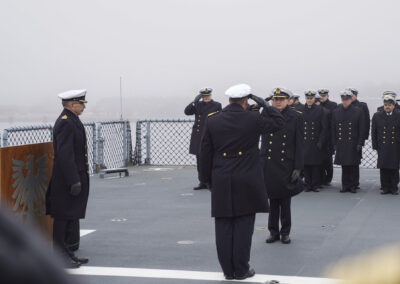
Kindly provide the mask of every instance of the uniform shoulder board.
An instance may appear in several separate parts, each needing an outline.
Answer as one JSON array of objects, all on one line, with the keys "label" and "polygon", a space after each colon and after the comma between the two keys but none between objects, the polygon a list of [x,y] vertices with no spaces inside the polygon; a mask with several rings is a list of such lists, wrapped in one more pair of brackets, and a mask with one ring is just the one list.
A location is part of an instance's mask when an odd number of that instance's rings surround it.
[{"label": "uniform shoulder board", "polygon": [[302,112],[297,110],[295,110],[297,113],[302,114]]},{"label": "uniform shoulder board", "polygon": [[209,117],[210,117],[219,112],[220,111],[216,111],[216,112],[209,113],[208,116]]},{"label": "uniform shoulder board", "polygon": [[65,115],[60,118],[64,120],[68,118],[67,115]]}]

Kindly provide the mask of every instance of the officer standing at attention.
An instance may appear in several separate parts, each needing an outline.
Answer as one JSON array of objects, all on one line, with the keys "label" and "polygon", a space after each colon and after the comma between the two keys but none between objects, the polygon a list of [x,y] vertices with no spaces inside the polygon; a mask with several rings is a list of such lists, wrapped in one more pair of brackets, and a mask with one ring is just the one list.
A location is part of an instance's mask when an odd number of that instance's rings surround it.
[{"label": "officer standing at attention", "polygon": [[304,191],[310,191],[319,192],[318,187],[322,184],[321,177],[322,174],[321,167],[323,160],[323,148],[326,143],[327,135],[327,119],[326,114],[323,108],[315,104],[316,91],[309,90],[305,91],[306,103],[303,114],[304,125],[303,129],[304,133],[304,174],[306,190]]},{"label": "officer standing at attention", "polygon": [[320,100],[320,104],[327,112],[327,123],[328,127],[327,136],[327,142],[324,151],[323,166],[322,185],[329,186],[332,180],[333,176],[333,159],[332,157],[334,153],[331,136],[331,128],[330,130],[331,124],[332,114],[333,110],[337,108],[337,103],[329,100],[329,89],[319,89],[318,92],[321,98]]},{"label": "officer standing at attention", "polygon": [[79,118],[85,108],[85,102],[86,90],[71,90],[58,95],[62,100],[62,104],[64,109],[54,124],[53,133],[54,162],[51,180],[46,195],[46,213],[51,215],[54,219],[53,228],[53,243],[60,251],[64,259],[66,267],[71,268],[78,268],[81,264],[88,263],[88,258],[79,258],[70,250],[65,242],[67,237],[67,229],[73,224],[86,217],[85,216],[89,192],[89,181],[87,148],[85,128]]},{"label": "officer standing at attention", "polygon": [[[211,191],[212,215],[215,219],[215,225],[216,243],[218,258],[226,279],[234,279],[241,280],[254,276],[255,272],[249,265],[252,235],[254,230],[255,214],[259,212],[268,212],[268,201],[263,176],[258,145],[261,133],[273,132],[282,128],[284,124],[283,118],[279,111],[275,108],[267,106],[267,102],[262,98],[252,95],[250,85],[240,84],[227,89],[226,94],[229,98],[229,104],[222,111],[212,115],[207,119],[205,133],[201,144],[200,159],[201,172],[205,181],[211,184]],[[266,110],[261,114],[255,111],[247,111],[248,98],[251,98]]]},{"label": "officer standing at attention", "polygon": [[[274,133],[270,132],[262,135],[261,150],[261,156],[263,160],[264,168],[264,179],[269,199],[270,209],[268,224],[268,228],[270,235],[266,241],[268,243],[272,243],[280,239],[282,243],[287,244],[291,242],[289,235],[291,228],[291,197],[303,190],[303,183],[300,178],[300,174],[303,169],[304,154],[303,153],[303,119],[301,113],[288,106],[288,99],[292,95],[291,91],[283,88],[277,88],[272,91],[273,94],[272,105],[280,111],[284,118],[285,123],[284,128]],[[279,231],[279,219],[281,222],[281,228]]]},{"label": "officer standing at attention", "polygon": [[[398,103],[396,99],[397,95],[395,92],[391,91],[385,91],[382,96],[383,99],[386,95],[389,95],[393,97],[395,101],[395,110],[400,110],[400,105]],[[377,111],[382,111],[384,110],[384,106],[381,106],[377,108]]]},{"label": "officer standing at attention", "polygon": [[[364,141],[368,140],[370,129],[370,116],[368,107],[366,103],[365,102],[361,102],[357,99],[359,91],[353,88],[348,88],[353,94],[352,100],[352,104],[362,110],[363,114],[364,123],[365,127],[364,131],[363,136]],[[357,182],[356,189],[360,189],[359,185],[360,175],[359,165],[357,165],[356,170],[356,176]],[[361,159],[362,157],[362,150],[361,152]],[[365,144],[361,145],[364,146],[364,145]]]},{"label": "officer standing at attention", "polygon": [[380,170],[380,177],[382,193],[380,194],[390,194],[398,195],[399,172],[400,154],[400,112],[395,109],[395,97],[390,95],[385,95],[383,100],[384,102],[384,111],[377,111],[372,118],[372,126],[371,130],[372,146],[374,150],[377,150],[378,156],[377,166]]},{"label": "officer standing at attention", "polygon": [[196,155],[197,170],[198,172],[199,185],[193,188],[194,190],[207,189],[208,187],[200,177],[199,158],[200,144],[202,135],[204,131],[204,125],[208,114],[220,111],[222,107],[220,103],[212,100],[212,88],[202,88],[200,92],[190,104],[186,107],[184,111],[185,115],[195,115],[195,121],[192,130],[189,153],[195,155]]},{"label": "officer standing at attention", "polygon": [[331,127],[332,143],[336,152],[334,163],[342,166],[342,188],[339,192],[348,192],[357,193],[357,170],[361,160],[362,145],[364,145],[365,129],[366,128],[365,121],[362,110],[352,104],[353,93],[347,89],[341,92],[342,105],[340,105],[333,111]]}]

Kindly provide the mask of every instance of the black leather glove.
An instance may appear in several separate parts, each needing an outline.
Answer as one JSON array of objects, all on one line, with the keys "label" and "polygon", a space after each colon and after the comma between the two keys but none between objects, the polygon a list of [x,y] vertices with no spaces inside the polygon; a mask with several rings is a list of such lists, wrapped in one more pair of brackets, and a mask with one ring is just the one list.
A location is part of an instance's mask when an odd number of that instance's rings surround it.
[{"label": "black leather glove", "polygon": [[291,176],[291,182],[293,183],[297,181],[300,177],[301,170],[298,169],[294,169]]},{"label": "black leather glove", "polygon": [[251,104],[253,105],[249,105],[248,110],[251,111],[259,111],[260,110],[260,106],[257,104]]},{"label": "black leather glove", "polygon": [[78,196],[80,193],[82,189],[81,183],[79,182],[77,183],[76,183],[72,185],[71,184],[70,193],[72,196]]},{"label": "black leather glove", "polygon": [[316,145],[319,151],[320,150],[322,149],[322,143],[318,142]]},{"label": "black leather glove", "polygon": [[273,95],[271,95],[267,97],[266,96],[265,101],[269,102],[273,97]]},{"label": "black leather glove", "polygon": [[357,145],[356,148],[357,152],[361,152],[362,150],[362,146],[361,145]]},{"label": "black leather glove", "polygon": [[195,98],[193,102],[194,104],[199,102],[202,97],[202,94],[198,94]]},{"label": "black leather glove", "polygon": [[256,102],[256,103],[262,107],[266,107],[265,108],[269,106],[269,104],[262,98],[251,94],[250,96],[249,94],[249,98]]}]

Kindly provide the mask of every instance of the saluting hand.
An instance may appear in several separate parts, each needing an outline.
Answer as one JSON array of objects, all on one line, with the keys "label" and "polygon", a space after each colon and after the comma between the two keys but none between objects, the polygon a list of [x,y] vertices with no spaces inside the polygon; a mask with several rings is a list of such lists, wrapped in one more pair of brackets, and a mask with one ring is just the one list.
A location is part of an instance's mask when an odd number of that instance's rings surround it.
[{"label": "saluting hand", "polygon": [[253,100],[259,105],[262,107],[267,108],[269,105],[269,103],[262,98],[254,95],[250,93],[249,98]]},{"label": "saluting hand", "polygon": [[198,94],[195,98],[193,102],[194,103],[198,103],[202,97],[202,94]]}]

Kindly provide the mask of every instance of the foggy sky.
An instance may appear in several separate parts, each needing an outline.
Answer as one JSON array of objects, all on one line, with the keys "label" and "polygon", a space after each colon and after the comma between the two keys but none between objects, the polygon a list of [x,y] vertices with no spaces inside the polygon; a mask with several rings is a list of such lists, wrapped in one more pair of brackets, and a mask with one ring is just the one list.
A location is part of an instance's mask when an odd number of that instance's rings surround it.
[{"label": "foggy sky", "polygon": [[246,83],[252,86],[255,94],[265,97],[273,87],[286,87],[302,95],[305,89],[327,88],[331,90],[331,98],[338,101],[340,89],[354,87],[360,90],[360,99],[379,105],[382,92],[388,90],[400,91],[400,34],[400,2],[395,0],[359,1],[344,0],[334,1],[315,0],[295,1],[241,0],[107,0],[72,0],[67,1],[47,0],[7,0],[0,3],[0,120],[15,115],[45,117],[54,120],[61,108],[57,93],[71,89],[87,88],[89,104],[83,118],[94,120],[119,118],[119,76],[123,77],[123,115],[129,119],[159,117],[182,117],[184,108],[202,87],[214,87],[214,99],[226,104],[225,90],[233,84]]}]

